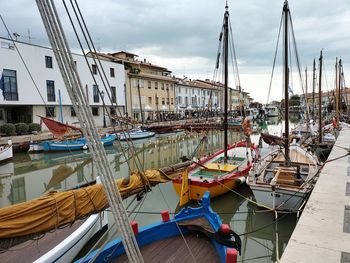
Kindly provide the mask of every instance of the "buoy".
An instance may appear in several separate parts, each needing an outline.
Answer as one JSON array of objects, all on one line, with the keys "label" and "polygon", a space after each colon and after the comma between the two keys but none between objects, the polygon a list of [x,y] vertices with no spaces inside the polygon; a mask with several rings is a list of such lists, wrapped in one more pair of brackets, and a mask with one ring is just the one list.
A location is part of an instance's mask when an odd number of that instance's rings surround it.
[{"label": "buoy", "polygon": [[88,149],[88,145],[85,144],[83,147],[84,150]]}]

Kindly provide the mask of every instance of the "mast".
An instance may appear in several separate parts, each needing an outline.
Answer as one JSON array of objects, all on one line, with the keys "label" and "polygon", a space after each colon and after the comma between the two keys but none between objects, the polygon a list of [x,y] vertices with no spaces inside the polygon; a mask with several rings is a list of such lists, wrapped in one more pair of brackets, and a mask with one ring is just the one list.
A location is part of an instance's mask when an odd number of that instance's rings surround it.
[{"label": "mast", "polygon": [[314,58],[313,65],[313,84],[312,101],[312,118],[315,119],[315,96],[316,80],[316,65],[315,60]]},{"label": "mast", "polygon": [[284,137],[285,143],[285,154],[286,162],[288,162],[289,158],[289,114],[288,110],[289,104],[289,100],[288,87],[289,81],[288,60],[288,20],[289,12],[288,1],[286,0],[284,4],[283,10],[284,14],[284,83],[285,103],[284,107],[285,115],[285,139]]},{"label": "mast", "polygon": [[338,76],[339,74],[338,78],[339,84],[338,82],[339,92],[339,98],[338,102],[339,112],[339,119],[340,117],[339,122],[342,117],[342,83],[341,81],[342,77],[341,73],[342,67],[342,59],[339,59]]},{"label": "mast", "polygon": [[140,85],[140,81],[138,78],[138,87],[137,85],[138,89],[138,93],[139,101],[140,111],[142,124],[142,128],[144,125],[144,117],[142,108],[141,99],[140,91],[140,87],[139,83]]},{"label": "mast", "polygon": [[335,79],[335,103],[336,117],[336,121],[338,124],[339,120],[339,95],[338,97],[339,89],[339,79],[338,81],[339,76],[338,71],[338,58],[336,58],[335,73],[336,74]]},{"label": "mast", "polygon": [[306,108],[306,123],[308,127],[309,124],[309,120],[310,120],[309,116],[309,112],[308,97],[308,81],[307,66],[305,69],[305,88],[306,86],[305,92]]},{"label": "mast", "polygon": [[228,126],[228,122],[227,117],[228,113],[227,109],[228,105],[228,23],[229,15],[227,3],[226,4],[225,8],[224,23],[224,44],[223,48],[224,54],[224,124],[224,161],[226,162],[228,159],[227,153],[228,147],[228,142],[227,138],[228,136],[227,132]]},{"label": "mast", "polygon": [[323,142],[322,141],[322,90],[321,86],[322,76],[322,67],[323,59],[322,50],[320,51],[319,66],[319,87],[318,106],[319,124],[319,143]]}]

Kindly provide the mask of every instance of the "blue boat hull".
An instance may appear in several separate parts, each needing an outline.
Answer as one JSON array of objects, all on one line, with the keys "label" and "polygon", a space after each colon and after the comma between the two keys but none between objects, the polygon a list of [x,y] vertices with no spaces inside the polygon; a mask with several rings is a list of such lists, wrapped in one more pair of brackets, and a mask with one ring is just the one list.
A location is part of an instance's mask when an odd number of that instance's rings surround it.
[{"label": "blue boat hull", "polygon": [[[43,149],[45,151],[66,151],[83,150],[88,148],[88,144],[86,138],[83,137],[78,139],[73,140],[57,141],[47,141],[42,143]],[[102,141],[104,146],[108,146],[113,145],[114,142],[116,138],[116,134],[110,134],[101,139],[101,143]]]},{"label": "blue boat hull", "polygon": [[[203,207],[193,208],[190,207],[184,208],[170,220],[166,222],[160,222],[141,228],[135,236],[139,247],[142,247],[155,242],[188,233],[188,230],[182,229],[180,234],[179,227],[179,223],[190,220],[193,220],[199,218],[205,218],[209,223],[215,232],[219,231],[222,224],[220,217],[210,208],[210,196],[209,192],[206,192],[202,200]],[[97,258],[94,259],[94,262],[105,262],[104,259],[112,260],[125,253],[125,251],[120,238],[117,238],[106,245],[102,251],[94,251],[85,258],[77,262],[88,262],[98,254]],[[233,248],[229,248],[213,239],[211,241],[216,251],[221,262],[227,262],[227,250],[229,249],[237,254],[237,250]],[[204,250],[203,253],[207,253]]]}]

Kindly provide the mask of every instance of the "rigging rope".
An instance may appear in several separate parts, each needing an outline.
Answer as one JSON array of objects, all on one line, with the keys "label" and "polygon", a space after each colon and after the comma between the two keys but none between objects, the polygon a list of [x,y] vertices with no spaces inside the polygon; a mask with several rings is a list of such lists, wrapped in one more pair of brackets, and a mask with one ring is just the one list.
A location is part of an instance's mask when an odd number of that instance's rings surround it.
[{"label": "rigging rope", "polygon": [[67,90],[83,130],[84,135],[88,141],[90,149],[94,152],[93,157],[98,171],[101,175],[102,182],[105,188],[110,206],[113,212],[114,218],[120,228],[124,246],[127,256],[131,262],[144,262],[139,249],[134,235],[129,224],[127,214],[123,205],[121,196],[117,188],[114,187],[112,171],[108,163],[104,147],[99,141],[99,137],[87,99],[84,95],[84,90],[76,69],[66,38],[53,1],[36,0],[38,8],[50,41]]}]

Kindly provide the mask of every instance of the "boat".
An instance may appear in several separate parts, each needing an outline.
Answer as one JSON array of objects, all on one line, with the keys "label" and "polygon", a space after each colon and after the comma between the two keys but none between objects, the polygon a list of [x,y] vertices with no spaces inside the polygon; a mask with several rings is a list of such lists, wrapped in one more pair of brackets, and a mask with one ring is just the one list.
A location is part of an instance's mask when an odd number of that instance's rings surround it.
[{"label": "boat", "polygon": [[[132,221],[131,225],[136,238],[137,243],[141,250],[143,258],[145,262],[185,262],[189,261],[202,262],[237,262],[237,258],[240,251],[241,241],[238,235],[230,229],[230,225],[222,224],[220,217],[210,208],[210,193],[206,192],[203,196],[201,202],[201,206],[195,208],[189,207],[185,207],[171,219],[168,211],[162,211],[161,216],[163,220],[144,227],[139,229],[136,221]],[[120,237],[106,244],[102,250],[98,251],[94,251],[83,259],[76,261],[82,263],[89,262],[92,260],[95,262],[103,262],[107,259],[110,261],[127,262],[127,257]]]},{"label": "boat", "polygon": [[127,140],[136,140],[148,138],[155,136],[155,132],[143,130],[139,128],[140,129],[129,130],[131,131],[119,132],[117,134],[117,139],[122,141]]},{"label": "boat", "polygon": [[[17,262],[20,257],[22,262],[72,262],[84,245],[95,235],[102,233],[107,229],[108,221],[107,212],[103,212],[93,214],[84,219],[75,220],[73,223],[65,227],[58,227],[53,231],[45,233],[46,234],[39,233],[35,235],[20,236],[16,238],[2,238],[0,243],[1,251],[1,262]],[[98,177],[96,182],[100,182]],[[18,228],[21,225],[17,225]]]},{"label": "boat", "polygon": [[2,162],[11,159],[13,156],[13,151],[12,140],[8,140],[8,143],[5,145],[0,145],[0,162]]},{"label": "boat", "polygon": [[278,117],[279,115],[279,111],[278,107],[277,107],[273,105],[267,105],[266,104],[265,109],[267,112],[267,116],[270,117]]},{"label": "boat", "polygon": [[[41,143],[44,151],[67,151],[80,150],[84,150],[88,149],[88,143],[86,138],[82,137],[82,138],[68,140],[58,141],[45,141]],[[101,143],[105,146],[109,146],[113,145],[113,144],[116,139],[116,135],[114,134],[107,134],[107,135],[100,139]]]},{"label": "boat", "polygon": [[[182,175],[172,180],[175,191],[182,199],[184,194],[191,200],[200,200],[205,192],[209,191],[212,198],[226,193],[239,185],[244,183],[250,169],[254,160],[258,155],[256,146],[251,143],[249,137],[251,133],[251,127],[249,119],[245,118],[242,123],[242,126],[246,140],[229,145],[227,140],[228,118],[228,59],[228,34],[229,14],[227,6],[224,17],[224,23],[222,35],[225,65],[223,72],[225,72],[224,87],[225,94],[224,115],[223,125],[224,127],[224,143],[223,148],[208,156],[201,158],[198,162],[194,162]],[[184,181],[188,181],[185,191],[182,186]],[[183,203],[187,202],[187,198],[183,198]]]},{"label": "boat", "polygon": [[[273,150],[255,163],[249,174],[248,183],[253,192],[255,201],[260,206],[273,211],[280,211],[299,212],[304,204],[306,199],[311,192],[320,169],[317,157],[312,153],[294,142],[289,143],[289,120],[288,109],[289,97],[288,90],[289,84],[288,55],[288,47],[289,41],[288,32],[284,32],[285,59],[284,60],[284,75],[285,117],[285,129],[283,138],[277,139],[276,136],[270,136],[264,135],[263,138],[266,142],[279,146],[277,149]],[[288,22],[291,21],[290,12],[287,0],[286,0],[283,7],[284,29],[288,31]]]}]

